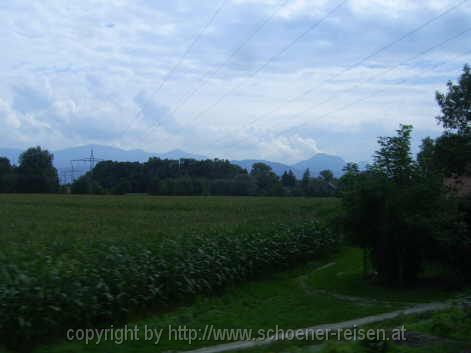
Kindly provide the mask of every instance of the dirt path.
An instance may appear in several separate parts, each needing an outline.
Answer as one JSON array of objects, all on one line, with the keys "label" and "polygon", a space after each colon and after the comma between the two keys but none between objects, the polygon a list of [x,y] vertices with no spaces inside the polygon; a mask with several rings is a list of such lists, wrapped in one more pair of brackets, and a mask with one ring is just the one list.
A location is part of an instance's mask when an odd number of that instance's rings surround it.
[{"label": "dirt path", "polygon": [[[370,316],[342,322],[321,325],[295,330],[297,337],[309,336],[309,333],[316,332],[325,332],[343,329],[351,328],[355,326],[361,326],[376,323],[393,319],[403,315],[409,315],[444,310],[449,308],[453,305],[451,303],[433,303],[418,305],[410,308],[377,315]],[[281,335],[262,340],[240,341],[212,346],[190,351],[185,351],[185,353],[218,353],[248,349],[260,346],[269,345],[278,341],[282,341],[287,339]]]}]

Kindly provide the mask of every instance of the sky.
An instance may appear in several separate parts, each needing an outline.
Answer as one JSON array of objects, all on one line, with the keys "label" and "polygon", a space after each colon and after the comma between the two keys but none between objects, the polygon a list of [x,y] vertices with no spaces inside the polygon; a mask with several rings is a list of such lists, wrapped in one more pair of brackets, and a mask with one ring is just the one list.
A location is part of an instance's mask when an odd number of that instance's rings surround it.
[{"label": "sky", "polygon": [[[350,161],[367,161],[375,150],[377,136],[392,135],[401,123],[414,125],[414,146],[425,136],[437,136],[441,131],[434,118],[440,113],[435,100],[435,91],[445,91],[447,80],[456,80],[466,62],[471,62],[471,1],[425,0],[198,0],[76,0],[9,0],[0,2],[0,147],[21,148],[38,145],[54,150],[87,144],[98,144],[157,152],[179,149],[212,157],[236,159],[257,158],[293,164],[317,153],[337,154]],[[430,21],[451,8],[443,16]]]}]

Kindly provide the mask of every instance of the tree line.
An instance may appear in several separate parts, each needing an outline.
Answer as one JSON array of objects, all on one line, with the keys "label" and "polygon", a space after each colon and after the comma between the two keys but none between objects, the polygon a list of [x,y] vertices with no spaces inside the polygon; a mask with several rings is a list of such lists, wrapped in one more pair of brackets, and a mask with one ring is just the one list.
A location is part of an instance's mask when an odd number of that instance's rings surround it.
[{"label": "tree line", "polygon": [[139,193],[147,193],[153,195],[198,195],[269,196],[334,196],[337,191],[337,181],[330,170],[322,171],[318,177],[311,177],[309,170],[305,171],[302,179],[298,180],[291,170],[287,171],[280,177],[275,174],[269,165],[262,163],[255,163],[249,171],[227,161],[218,159],[201,161],[190,159],[173,160],[154,158],[150,158],[146,163],[133,162],[116,162],[108,161],[98,163],[95,168],[75,181],[71,186],[71,192],[78,194],[98,194],[109,193],[116,194]]},{"label": "tree line", "polygon": [[[341,194],[344,207],[343,226],[351,241],[364,248],[364,263],[365,273],[384,283],[400,286],[413,286],[431,265],[446,275],[446,280],[454,284],[460,284],[471,279],[471,195],[463,196],[460,191],[471,175],[471,79],[470,68],[466,65],[457,84],[449,82],[445,93],[437,93],[436,98],[442,112],[436,119],[446,130],[436,139],[424,138],[419,154],[413,158],[411,151],[411,141],[412,125],[401,125],[394,137],[380,137],[378,141],[379,147],[374,156],[374,162],[363,172],[354,164],[349,164],[340,180]],[[457,181],[450,185],[449,180]]]},{"label": "tree line", "polygon": [[59,191],[59,182],[57,170],[53,165],[53,155],[46,150],[41,149],[41,147],[32,147],[23,152],[20,156],[18,166],[12,165],[8,158],[0,157],[0,193],[53,193]]},{"label": "tree line", "polygon": [[43,193],[70,192],[76,194],[114,194],[145,193],[153,195],[205,195],[248,196],[300,196],[323,197],[336,196],[338,188],[338,181],[330,170],[324,170],[316,177],[312,177],[308,168],[299,181],[293,171],[285,171],[281,177],[277,176],[267,164],[255,163],[249,171],[226,160],[202,160],[186,159],[174,160],[151,158],[145,163],[104,161],[99,163],[90,171],[77,179],[70,185],[59,185],[58,173],[53,164],[53,154],[40,147],[32,147],[20,154],[18,166],[13,166],[7,158],[0,157],[0,193]]}]

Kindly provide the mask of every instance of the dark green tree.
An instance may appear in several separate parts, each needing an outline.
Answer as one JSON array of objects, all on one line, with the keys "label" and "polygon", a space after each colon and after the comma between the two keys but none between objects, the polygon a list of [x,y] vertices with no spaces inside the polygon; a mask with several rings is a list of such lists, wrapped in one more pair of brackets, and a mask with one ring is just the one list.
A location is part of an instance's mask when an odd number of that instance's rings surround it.
[{"label": "dark green tree", "polygon": [[282,181],[283,186],[288,187],[292,187],[296,186],[297,179],[292,170],[290,170],[284,172],[281,178],[281,183]]},{"label": "dark green tree", "polygon": [[80,177],[73,182],[71,186],[71,194],[94,194],[98,195],[105,194],[105,191],[102,186],[93,179],[88,174]]},{"label": "dark green tree", "polygon": [[325,182],[330,183],[331,183],[335,180],[333,172],[330,170],[322,170],[319,174],[321,179]]},{"label": "dark green tree", "polygon": [[433,166],[437,172],[445,176],[454,176],[471,175],[471,134],[459,134],[446,132],[435,140],[435,144],[433,154],[433,158],[432,162]]},{"label": "dark green tree", "polygon": [[234,195],[243,196],[251,196],[256,194],[257,184],[256,185],[256,180],[251,176],[247,174],[240,174],[234,178],[233,185],[233,190],[232,194]]},{"label": "dark green tree", "polygon": [[311,176],[309,168],[304,171],[301,181],[301,187],[304,193],[307,194],[308,192]]},{"label": "dark green tree", "polygon": [[[434,258],[436,261],[453,263],[452,249],[463,248],[466,231],[461,220],[457,202],[443,192],[443,184],[439,178],[428,177],[411,157],[410,148],[410,126],[402,126],[394,137],[384,137],[379,139],[380,149],[376,152],[374,165],[365,172],[358,172],[357,168],[351,166],[342,182],[345,186],[342,194],[345,213],[345,228],[353,241],[363,247],[379,277],[387,283],[402,286],[414,284],[421,272],[426,259]],[[422,160],[426,162],[428,151],[422,151]],[[425,149],[430,148],[430,143],[425,143]]]},{"label": "dark green tree", "polygon": [[411,125],[401,125],[397,131],[397,135],[392,137],[380,137],[378,140],[378,144],[380,145],[380,149],[375,152],[373,168],[381,172],[387,177],[394,180],[395,183],[401,184],[408,183],[413,175],[415,168],[415,164],[413,160],[410,148],[412,127]]},{"label": "dark green tree", "polygon": [[13,169],[8,158],[4,157],[0,157],[0,175],[2,175],[10,173],[14,170]]},{"label": "dark green tree", "polygon": [[16,177],[15,172],[13,167],[10,163],[9,159],[4,157],[0,157],[0,193],[7,193],[14,192],[16,187]]},{"label": "dark green tree", "polygon": [[345,167],[343,169],[344,174],[340,177],[339,181],[340,189],[341,192],[352,190],[354,189],[355,184],[357,181],[360,174],[360,170],[358,164],[354,163],[347,163]]},{"label": "dark green tree", "polygon": [[30,148],[21,154],[19,159],[18,176],[18,191],[28,193],[49,193],[58,191],[59,184],[57,171],[53,164],[53,155],[39,146],[34,148]]},{"label": "dark green tree", "polygon": [[465,65],[461,76],[456,84],[450,81],[447,84],[447,92],[443,93],[437,92],[436,95],[437,102],[441,109],[441,114],[437,118],[438,122],[447,130],[443,135],[436,139],[433,149],[433,155],[430,163],[436,172],[447,177],[458,177],[466,174],[471,176],[471,75],[469,66]]},{"label": "dark green tree", "polygon": [[420,151],[417,156],[417,162],[421,173],[425,176],[431,176],[437,172],[437,167],[435,164],[435,142],[432,138],[428,137],[423,139],[422,143],[420,147]]},{"label": "dark green tree", "polygon": [[255,163],[252,168],[250,175],[255,178],[257,185],[257,193],[261,195],[270,195],[279,182],[279,180],[275,173],[272,170],[270,166],[264,163]]},{"label": "dark green tree", "polygon": [[438,122],[445,128],[462,135],[466,134],[470,134],[471,130],[471,75],[469,65],[465,65],[461,76],[459,79],[458,84],[454,84],[451,80],[447,84],[447,93],[436,92],[436,99],[441,109],[441,115],[437,116]]}]

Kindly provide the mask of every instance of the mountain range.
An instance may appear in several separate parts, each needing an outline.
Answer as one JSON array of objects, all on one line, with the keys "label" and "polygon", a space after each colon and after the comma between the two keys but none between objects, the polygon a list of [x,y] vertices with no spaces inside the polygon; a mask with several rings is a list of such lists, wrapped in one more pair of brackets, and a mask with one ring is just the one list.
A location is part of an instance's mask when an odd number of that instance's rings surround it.
[{"label": "mountain range", "polygon": [[[90,157],[91,150],[93,150],[95,158],[122,162],[126,161],[135,162],[145,162],[151,157],[158,157],[162,159],[175,159],[188,158],[200,160],[208,158],[201,155],[189,153],[179,149],[174,150],[164,153],[151,153],[140,149],[128,150],[109,146],[99,145],[87,145],[54,151],[54,165],[59,170],[66,170],[71,168],[71,160],[76,160]],[[336,177],[342,174],[342,168],[347,164],[341,157],[322,153],[319,153],[310,158],[291,165],[271,161],[250,159],[242,160],[232,160],[231,162],[244,168],[250,171],[253,164],[260,162],[268,164],[277,175],[281,175],[286,171],[290,170],[300,179],[305,170],[309,168],[312,176],[317,176],[321,170],[330,169]],[[19,156],[23,150],[7,148],[4,149],[0,148],[0,155],[8,158],[12,164],[17,164]],[[74,169],[86,171],[89,165],[84,162],[74,162]]]}]

